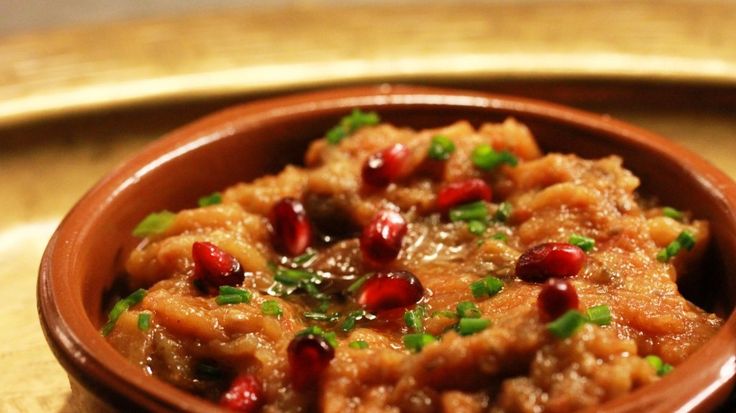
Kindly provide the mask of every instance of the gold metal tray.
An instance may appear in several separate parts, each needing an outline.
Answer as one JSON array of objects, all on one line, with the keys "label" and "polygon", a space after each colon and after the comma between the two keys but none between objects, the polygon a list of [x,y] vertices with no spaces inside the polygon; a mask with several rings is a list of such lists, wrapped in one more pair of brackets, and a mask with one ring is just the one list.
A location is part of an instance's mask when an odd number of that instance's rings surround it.
[{"label": "gold metal tray", "polygon": [[37,265],[46,242],[59,220],[88,187],[114,166],[150,140],[205,113],[262,96],[332,85],[383,82],[419,83],[480,89],[545,99],[611,115],[668,136],[698,152],[736,178],[736,2],[687,0],[667,2],[573,1],[530,1],[501,1],[339,5],[334,2],[302,1],[288,7],[273,7],[116,24],[0,38],[0,196],[3,212],[0,216],[0,351],[4,366],[0,379],[0,412],[79,412],[70,395],[68,380],[44,343],[35,312],[35,284]]}]

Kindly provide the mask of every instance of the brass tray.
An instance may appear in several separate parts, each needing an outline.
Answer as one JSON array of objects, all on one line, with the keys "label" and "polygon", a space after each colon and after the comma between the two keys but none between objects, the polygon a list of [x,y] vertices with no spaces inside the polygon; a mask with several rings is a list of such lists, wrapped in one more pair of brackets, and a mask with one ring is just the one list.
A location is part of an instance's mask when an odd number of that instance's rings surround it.
[{"label": "brass tray", "polygon": [[0,221],[0,298],[0,352],[5,372],[0,377],[0,412],[78,412],[87,404],[72,400],[66,375],[46,346],[35,313],[35,278],[41,252],[58,221],[88,187],[123,159],[154,138],[197,117],[226,106],[263,96],[341,84],[397,82],[463,87],[547,99],[611,115],[655,131],[692,148],[736,178],[736,2],[683,0],[675,2],[565,1],[514,1],[486,1],[347,5],[322,1],[296,2],[290,6],[259,8],[71,29],[0,38],[0,198],[3,206]]}]

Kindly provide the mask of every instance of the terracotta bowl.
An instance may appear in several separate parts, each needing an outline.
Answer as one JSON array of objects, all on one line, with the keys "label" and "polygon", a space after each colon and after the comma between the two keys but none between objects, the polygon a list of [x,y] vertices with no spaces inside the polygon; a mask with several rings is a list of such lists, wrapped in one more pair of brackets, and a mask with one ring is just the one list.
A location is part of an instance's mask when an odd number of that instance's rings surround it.
[{"label": "terracotta bowl", "polygon": [[79,408],[97,412],[106,405],[123,411],[192,412],[221,412],[218,407],[147,375],[124,359],[99,333],[104,318],[103,297],[120,276],[122,255],[133,245],[131,230],[148,212],[163,209],[177,210],[194,205],[199,195],[279,170],[288,163],[299,163],[308,143],[321,135],[354,107],[377,111],[386,122],[419,128],[440,126],[462,118],[477,124],[513,116],[528,125],[545,151],[574,152],[586,158],[617,154],[624,158],[626,166],[643,179],[643,192],[658,197],[663,203],[689,210],[712,223],[713,236],[706,267],[697,279],[685,280],[680,287],[688,299],[729,319],[717,335],[663,380],[602,406],[601,412],[640,412],[707,411],[722,402],[733,388],[736,365],[736,317],[733,313],[736,285],[736,183],[700,157],[657,135],[606,117],[538,101],[464,91],[408,87],[381,86],[331,90],[250,103],[217,113],[180,129],[148,146],[93,187],[66,216],[48,245],[41,264],[37,290],[40,316],[45,335],[57,358],[67,370],[74,388],[93,397]]}]

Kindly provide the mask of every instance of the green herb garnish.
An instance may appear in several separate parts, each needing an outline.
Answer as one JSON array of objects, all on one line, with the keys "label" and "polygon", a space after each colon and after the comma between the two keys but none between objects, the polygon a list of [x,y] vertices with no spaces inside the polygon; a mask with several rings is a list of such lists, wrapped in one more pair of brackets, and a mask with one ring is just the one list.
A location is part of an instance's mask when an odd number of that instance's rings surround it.
[{"label": "green herb garnish", "polygon": [[461,205],[450,210],[449,214],[450,220],[454,222],[461,221],[469,222],[470,221],[485,221],[487,219],[488,211],[486,205],[482,200],[470,203]]},{"label": "green herb garnish", "polygon": [[245,303],[249,303],[251,299],[252,294],[248,291],[244,289],[237,288],[230,286],[219,286],[219,295],[215,298],[215,302],[219,305],[224,305]]},{"label": "green herb garnish", "polygon": [[323,312],[305,312],[302,314],[304,318],[316,321],[335,322],[339,318],[340,314],[336,312],[328,314]]},{"label": "green herb garnish", "polygon": [[349,343],[348,347],[355,349],[367,349],[369,346],[367,342],[361,340],[357,340]]},{"label": "green herb garnish", "polygon": [[414,334],[408,334],[403,337],[404,346],[408,349],[415,352],[419,352],[427,345],[437,341],[435,337],[429,334],[423,333],[418,333]]},{"label": "green herb garnish", "polygon": [[655,370],[657,375],[661,377],[671,372],[675,368],[671,365],[666,363],[659,357],[655,355],[649,355],[644,358]]},{"label": "green herb garnish", "polygon": [[576,310],[569,310],[555,320],[547,324],[547,330],[557,337],[560,338],[567,338],[571,336],[580,328],[585,324],[587,320],[586,317]]},{"label": "green herb garnish", "polygon": [[502,222],[506,222],[511,215],[512,211],[512,205],[508,202],[503,202],[499,204],[499,205],[494,215],[495,220]]},{"label": "green herb garnish", "polygon": [[151,315],[151,313],[147,312],[141,312],[138,317],[137,325],[139,330],[143,331],[147,331],[150,327]]},{"label": "green herb garnish", "polygon": [[343,332],[347,332],[351,330],[355,327],[357,321],[363,319],[373,319],[374,317],[373,315],[363,310],[357,310],[349,313],[344,320],[340,327]]},{"label": "green herb garnish", "polygon": [[457,312],[456,312],[449,310],[440,310],[432,312],[431,317],[440,317],[456,319],[458,317]]},{"label": "green herb garnish", "polygon": [[667,245],[664,249],[660,250],[656,257],[661,262],[667,262],[676,255],[684,248],[688,250],[692,250],[696,243],[694,235],[689,230],[683,230],[674,241]]},{"label": "green herb garnish", "polygon": [[489,276],[483,279],[473,282],[470,286],[471,292],[476,299],[495,296],[497,294],[502,290],[504,286],[503,282],[498,278],[494,276]]},{"label": "green herb garnish", "polygon": [[358,291],[367,280],[371,274],[367,274],[360,277],[353,282],[346,290],[349,294],[353,294]]},{"label": "green herb garnish", "polygon": [[198,206],[200,207],[204,207],[212,205],[214,205],[222,203],[222,197],[221,193],[217,192],[215,192],[211,194],[206,196],[200,197],[198,200]]},{"label": "green herb garnish", "polygon": [[133,230],[132,234],[137,237],[144,237],[161,234],[167,230],[173,223],[176,217],[176,213],[165,210],[150,214],[141,221],[138,224]]},{"label": "green herb garnish", "polygon": [[467,301],[463,301],[458,303],[456,307],[457,313],[460,318],[481,318],[481,313],[477,305],[471,302]]},{"label": "green herb garnish", "polygon": [[332,332],[325,332],[322,336],[325,340],[331,347],[336,348],[339,346],[339,342],[337,338],[336,333]]},{"label": "green herb garnish", "polygon": [[491,239],[503,241],[504,243],[508,242],[508,235],[502,232],[497,232],[490,237]]},{"label": "green herb garnish", "polygon": [[607,305],[597,305],[587,309],[587,321],[594,324],[601,326],[610,324],[612,321],[612,317],[610,309]]},{"label": "green herb garnish", "polygon": [[131,307],[141,302],[146,294],[146,290],[141,288],[133,292],[129,296],[118,301],[113,307],[108,314],[108,320],[102,329],[103,336],[107,336],[113,329],[120,316]]},{"label": "green herb garnish", "polygon": [[662,215],[673,219],[678,221],[682,221],[684,214],[680,211],[674,208],[670,207],[663,207],[662,210]]},{"label": "green herb garnish", "polygon": [[274,280],[288,286],[294,286],[304,281],[306,281],[320,277],[315,273],[310,271],[298,269],[283,268],[279,268],[274,276]]},{"label": "green herb garnish", "polygon": [[300,331],[294,336],[300,337],[298,336],[311,335],[318,336],[324,338],[327,343],[335,349],[339,344],[335,332],[326,332],[321,328],[317,326],[310,326]]},{"label": "green herb garnish", "polygon": [[416,333],[420,333],[424,331],[423,321],[425,314],[425,309],[421,306],[417,306],[415,309],[404,312],[404,320],[407,326]]},{"label": "green herb garnish", "polygon": [[348,115],[342,118],[339,124],[334,127],[327,132],[326,137],[327,141],[331,144],[337,144],[344,138],[352,134],[361,128],[366,126],[377,125],[380,121],[379,116],[374,112],[364,112],[357,108]]},{"label": "green herb garnish", "polygon": [[279,317],[283,313],[282,309],[280,305],[277,301],[273,300],[265,300],[261,305],[261,310],[264,315]]},{"label": "green herb garnish", "polygon": [[588,252],[592,250],[595,246],[595,240],[584,236],[579,234],[574,234],[570,236],[568,242],[571,244],[577,246],[583,250],[583,251]]},{"label": "green herb garnish", "polygon": [[309,261],[316,256],[317,253],[314,251],[308,251],[301,255],[294,258],[292,261],[294,264],[301,265]]},{"label": "green herb garnish", "polygon": [[475,220],[473,220],[468,222],[467,227],[469,232],[477,236],[481,235],[485,232],[487,228],[487,224],[483,221]]},{"label": "green herb garnish", "polygon": [[484,330],[491,324],[490,320],[481,318],[461,318],[457,326],[457,330],[460,335],[464,336],[471,335]]},{"label": "green herb garnish", "polygon": [[519,163],[517,157],[512,153],[506,150],[500,151],[495,151],[489,144],[483,144],[476,147],[471,154],[471,159],[477,168],[486,171],[493,169],[503,164],[507,164],[511,166],[515,166]]},{"label": "green herb garnish", "polygon": [[447,137],[443,135],[436,135],[431,139],[430,147],[428,152],[428,156],[432,159],[439,160],[447,160],[454,151],[455,147],[454,143]]}]

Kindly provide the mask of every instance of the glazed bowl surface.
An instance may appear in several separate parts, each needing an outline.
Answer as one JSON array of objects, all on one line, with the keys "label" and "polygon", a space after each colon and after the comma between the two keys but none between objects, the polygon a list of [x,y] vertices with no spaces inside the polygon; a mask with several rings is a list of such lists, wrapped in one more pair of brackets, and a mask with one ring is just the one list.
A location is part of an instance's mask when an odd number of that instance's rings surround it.
[{"label": "glazed bowl surface", "polygon": [[736,290],[736,183],[697,155],[657,135],[610,118],[539,101],[469,91],[386,85],[321,91],[254,102],[222,111],[186,126],[158,140],[116,169],[89,191],[67,215],[51,239],[42,260],[38,282],[38,310],[48,343],[76,386],[102,407],[123,411],[188,412],[221,412],[221,408],[144,374],[141,369],[127,362],[99,333],[105,317],[105,295],[121,276],[121,260],[136,242],[130,231],[146,214],[160,209],[179,210],[195,204],[198,196],[278,171],[289,163],[299,164],[309,142],[320,137],[352,108],[377,111],[385,122],[416,128],[437,127],[465,118],[475,125],[512,116],[527,125],[545,151],[568,152],[590,159],[615,154],[624,158],[624,165],[642,179],[641,191],[665,204],[692,211],[694,216],[711,221],[713,238],[700,276],[682,281],[679,288],[687,298],[727,319],[720,332],[663,380],[601,406],[600,412],[639,412],[708,411],[722,402],[732,389],[736,372],[736,317],[733,312]]}]

